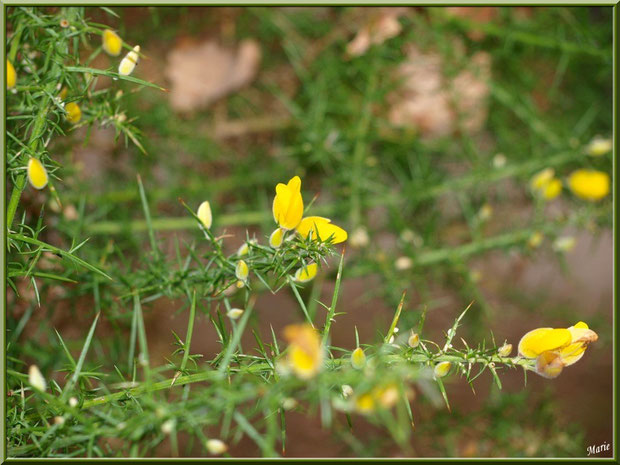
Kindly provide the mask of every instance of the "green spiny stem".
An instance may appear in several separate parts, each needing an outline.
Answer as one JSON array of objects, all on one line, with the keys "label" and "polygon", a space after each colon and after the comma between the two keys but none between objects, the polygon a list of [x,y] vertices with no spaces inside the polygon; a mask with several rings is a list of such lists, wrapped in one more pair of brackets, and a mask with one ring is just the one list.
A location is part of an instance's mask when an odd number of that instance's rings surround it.
[{"label": "green spiny stem", "polygon": [[[45,97],[45,101],[41,106],[35,120],[28,145],[29,151],[31,153],[36,153],[38,143],[42,135],[50,108],[50,101],[49,97]],[[26,178],[26,174],[25,172],[18,175],[7,207],[7,229],[10,231],[15,213],[23,190],[25,186]],[[24,152],[21,158],[24,165],[25,166],[30,155],[28,153]]]},{"label": "green spiny stem", "polygon": [[[188,384],[222,380],[221,375],[218,371],[210,370],[188,375],[175,377],[150,384],[145,384],[120,392],[110,394],[85,401],[81,408],[86,409],[112,402],[128,397],[137,397],[143,394],[158,391]],[[392,355],[387,357],[388,363],[392,362],[435,363],[446,361],[457,363],[506,364],[510,366],[519,366],[527,369],[531,369],[531,361],[520,357],[508,358],[503,358],[496,355],[486,357],[478,356],[467,358],[462,356],[449,354],[434,354],[414,353],[406,359],[399,355]],[[265,362],[239,367],[229,367],[228,371],[232,374],[261,374],[273,372],[271,364]],[[335,369],[351,362],[347,355],[341,358],[328,360],[326,364],[328,369]]]}]

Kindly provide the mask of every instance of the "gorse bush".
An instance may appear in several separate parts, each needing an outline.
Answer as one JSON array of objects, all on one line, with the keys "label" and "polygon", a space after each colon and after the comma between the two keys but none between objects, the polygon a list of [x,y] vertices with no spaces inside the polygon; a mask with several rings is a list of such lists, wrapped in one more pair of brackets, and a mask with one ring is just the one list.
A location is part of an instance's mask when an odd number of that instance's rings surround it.
[{"label": "gorse bush", "polygon": [[[111,26],[90,20],[84,8],[10,8],[8,12],[7,61],[7,252],[8,320],[6,369],[8,457],[138,457],[154,455],[166,443],[172,455],[227,455],[244,437],[252,441],[263,456],[286,455],[289,412],[318,415],[322,428],[332,431],[357,455],[376,455],[375,443],[357,436],[356,425],[363,421],[380,428],[401,451],[411,452],[411,436],[450,422],[438,414],[437,425],[417,417],[416,407],[425,401],[451,409],[449,379],[462,378],[474,389],[474,381],[488,378],[501,391],[503,374],[511,370],[552,379],[582,359],[601,331],[572,316],[561,328],[546,327],[541,316],[518,341],[489,332],[483,315],[490,310],[466,261],[491,249],[530,254],[548,240],[559,257],[574,246],[574,239],[563,232],[567,227],[603,227],[610,224],[610,140],[581,129],[582,140],[565,141],[538,120],[530,107],[497,84],[492,93],[532,129],[532,156],[518,156],[509,162],[501,152],[482,162],[469,138],[463,144],[471,171],[458,176],[433,171],[432,156],[441,149],[453,156],[455,148],[411,141],[416,157],[408,160],[397,143],[412,137],[372,122],[373,103],[388,92],[377,71],[393,61],[394,49],[377,47],[345,64],[349,73],[360,75],[361,101],[344,101],[337,84],[332,102],[322,89],[334,58],[329,48],[315,65],[303,64],[289,32],[296,27],[277,10],[250,10],[270,36],[290,35],[283,48],[301,77],[299,96],[287,102],[296,128],[282,138],[296,162],[274,163],[272,169],[247,162],[251,176],[240,170],[223,181],[242,197],[253,181],[264,187],[269,196],[227,209],[202,173],[182,186],[159,186],[143,173],[131,173],[132,188],[117,192],[128,208],[117,208],[110,196],[94,194],[96,207],[71,179],[78,170],[62,146],[108,126],[134,156],[163,156],[142,132],[161,117],[156,110],[141,115],[136,97],[161,106],[166,88],[133,75],[150,53],[145,43],[136,46]],[[377,327],[378,338],[363,341],[356,326],[347,329],[356,345],[346,348],[335,345],[333,329],[342,313],[342,289],[347,278],[379,273],[378,285],[371,289],[392,307],[391,324]],[[525,226],[486,236],[484,226],[494,214],[491,197],[468,192],[509,179],[518,180],[532,210]],[[470,304],[459,307],[440,339],[431,337],[426,325],[435,316],[426,303],[414,306],[410,293],[426,296],[428,281],[456,275],[458,290]],[[153,339],[149,340],[147,310],[154,301],[164,301],[188,323],[184,334],[171,333],[175,344],[161,365],[152,358]],[[442,244],[438,231],[448,223],[432,206],[442,194],[455,192],[470,235],[460,244]],[[291,305],[277,309],[294,321],[278,332],[257,308],[257,299],[266,293],[291,295]],[[398,247],[383,251],[369,220],[373,208],[386,205]],[[500,410],[524,412],[525,398],[499,391],[501,400],[487,408],[498,425],[508,428]],[[52,321],[68,301],[78,326],[89,319],[80,336],[67,339]],[[218,351],[210,357],[196,351],[200,318],[207,320],[217,336]],[[162,197],[184,216],[165,218],[151,214]],[[560,41],[559,50],[601,58],[591,48]],[[311,181],[318,172],[332,190],[324,203]],[[188,229],[195,237],[188,241],[164,237],[162,229]],[[549,216],[548,207],[563,198],[572,208],[565,214]],[[183,145],[194,131],[189,119],[181,131],[171,121],[166,130],[182,133]],[[325,300],[315,282],[333,277],[333,288]],[[224,227],[239,226],[245,231],[242,244]],[[525,33],[514,40],[547,48]],[[521,454],[500,438],[496,439],[506,454]],[[114,22],[117,12],[104,8],[96,13]],[[369,147],[386,152],[382,160],[368,155]],[[256,325],[259,320],[269,329],[267,338]],[[555,437],[551,443],[562,451],[564,441]],[[551,424],[554,417],[543,412],[538,417]],[[439,430],[446,438],[460,427]],[[335,128],[323,139],[324,123]],[[69,214],[66,206],[76,203],[78,212]],[[471,311],[473,330],[464,331]],[[540,157],[540,146],[554,153]],[[457,21],[448,27],[467,28]]]}]

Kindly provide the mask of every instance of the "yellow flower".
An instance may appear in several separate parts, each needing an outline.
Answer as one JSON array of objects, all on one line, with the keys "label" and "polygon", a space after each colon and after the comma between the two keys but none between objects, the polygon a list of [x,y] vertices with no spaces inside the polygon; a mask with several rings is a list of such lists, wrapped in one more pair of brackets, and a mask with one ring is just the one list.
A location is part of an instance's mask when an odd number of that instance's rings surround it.
[{"label": "yellow flower", "polygon": [[[276,189],[276,195],[273,202],[273,215],[276,222],[282,229],[287,230],[296,229],[299,234],[306,239],[311,234],[311,238],[326,241],[331,237],[333,245],[347,240],[347,233],[341,228],[332,224],[330,219],[316,216],[303,218],[303,199],[301,193],[301,179],[297,176],[293,176],[286,185],[282,183],[277,184]],[[275,231],[272,236],[280,234]]]},{"label": "yellow flower", "polygon": [[542,376],[549,378],[554,378],[558,376],[564,367],[576,363],[583,355],[589,343],[597,340],[598,336],[595,332],[589,329],[586,323],[580,322],[566,329],[538,328],[526,333],[519,342],[518,351],[521,356],[532,359],[536,359],[536,372]]},{"label": "yellow flower", "polygon": [[206,229],[210,229],[212,222],[212,213],[209,201],[203,201],[200,205],[197,211],[197,215],[202,224]]},{"label": "yellow flower", "polygon": [[17,77],[15,69],[10,61],[7,59],[6,63],[7,71],[7,88],[13,88],[16,84],[16,79]]},{"label": "yellow flower", "polygon": [[274,230],[270,236],[269,241],[270,246],[275,249],[279,248],[282,245],[284,236],[284,230],[281,228],[276,228],[278,229]]},{"label": "yellow flower", "polygon": [[31,185],[36,189],[41,190],[47,185],[48,181],[48,175],[46,170],[43,164],[36,158],[30,157],[27,167],[27,173],[28,179]]},{"label": "yellow flower", "polygon": [[70,102],[65,105],[65,109],[67,113],[66,116],[67,121],[74,124],[78,123],[81,119],[82,113],[80,107],[74,102]]},{"label": "yellow flower", "polygon": [[530,183],[532,190],[539,190],[543,188],[550,180],[554,178],[555,171],[551,168],[547,168],[534,175],[531,180]]},{"label": "yellow flower", "polygon": [[102,39],[102,47],[106,53],[112,56],[117,56],[120,54],[122,47],[122,40],[113,30],[107,29],[103,32]]},{"label": "yellow flower", "polygon": [[249,273],[249,268],[245,261],[240,259],[238,263],[237,263],[235,272],[236,276],[239,281],[244,282],[247,280]]},{"label": "yellow flower", "polygon": [[315,263],[311,263],[311,264],[304,266],[296,271],[294,278],[295,281],[300,282],[308,282],[312,280],[316,276],[318,269],[318,265]]},{"label": "yellow flower", "polygon": [[34,388],[40,391],[46,391],[46,382],[37,365],[31,365],[29,368],[29,373],[28,380],[30,385]]},{"label": "yellow flower", "polygon": [[595,136],[586,147],[586,153],[591,156],[601,156],[607,153],[612,151],[613,147],[612,139],[608,138],[604,138],[600,136]]},{"label": "yellow flower", "polygon": [[368,392],[360,395],[354,400],[354,405],[357,412],[363,414],[368,414],[376,410],[377,406],[388,409],[392,407],[397,401],[399,396],[399,392],[397,384],[392,382],[380,385],[375,387]]},{"label": "yellow flower", "polygon": [[134,70],[138,62],[138,58],[139,58],[138,54],[140,51],[140,46],[138,45],[133,48],[133,51],[128,52],[126,56],[122,59],[117,72],[121,75],[127,76],[131,74]]},{"label": "yellow flower", "polygon": [[364,368],[366,364],[366,356],[362,348],[358,347],[351,353],[351,364],[355,369],[360,370]]},{"label": "yellow flower", "polygon": [[535,175],[530,182],[530,186],[535,193],[541,196],[546,200],[551,200],[557,197],[561,192],[562,188],[562,184],[560,180],[554,177],[555,171],[551,168],[546,168]]},{"label": "yellow flower", "polygon": [[441,378],[446,376],[450,370],[452,365],[451,362],[447,361],[443,361],[435,365],[434,370],[434,374],[436,378]]},{"label": "yellow flower", "polygon": [[303,211],[303,200],[301,194],[301,180],[299,176],[295,176],[289,180],[288,184],[278,183],[276,187],[276,195],[274,199],[272,208],[274,219],[279,226],[287,230],[295,229],[302,219]]},{"label": "yellow flower", "polygon": [[608,195],[610,191],[610,178],[608,174],[600,171],[584,169],[575,170],[569,177],[568,182],[570,188],[574,194],[581,198],[591,201],[596,201],[600,200]]},{"label": "yellow flower", "polygon": [[326,218],[315,216],[303,218],[297,227],[297,231],[302,237],[306,238],[312,233],[311,239],[318,239],[322,241],[327,241],[331,236],[332,240],[332,244],[335,244],[343,242],[347,240],[347,232],[343,229],[331,223],[331,220]]},{"label": "yellow flower", "polygon": [[289,325],[284,328],[284,335],[288,342],[289,346],[286,362],[292,371],[301,379],[309,379],[315,376],[321,370],[324,356],[320,338],[318,332],[308,324],[303,324],[299,325]]},{"label": "yellow flower", "polygon": [[562,182],[558,179],[554,178],[548,182],[542,190],[543,197],[547,200],[551,200],[557,197],[561,193],[562,189]]},{"label": "yellow flower", "polygon": [[358,412],[362,414],[366,414],[370,413],[375,410],[375,400],[370,393],[366,393],[361,395],[355,399],[355,407]]}]

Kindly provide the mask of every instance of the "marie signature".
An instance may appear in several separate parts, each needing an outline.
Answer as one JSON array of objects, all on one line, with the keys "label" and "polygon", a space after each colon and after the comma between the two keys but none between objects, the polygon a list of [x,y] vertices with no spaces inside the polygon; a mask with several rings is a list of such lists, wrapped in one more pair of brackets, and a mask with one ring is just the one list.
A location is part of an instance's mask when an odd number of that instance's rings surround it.
[{"label": "marie signature", "polygon": [[587,455],[589,456],[594,454],[598,454],[602,452],[609,451],[611,446],[610,443],[605,442],[599,445],[591,445],[587,447]]}]

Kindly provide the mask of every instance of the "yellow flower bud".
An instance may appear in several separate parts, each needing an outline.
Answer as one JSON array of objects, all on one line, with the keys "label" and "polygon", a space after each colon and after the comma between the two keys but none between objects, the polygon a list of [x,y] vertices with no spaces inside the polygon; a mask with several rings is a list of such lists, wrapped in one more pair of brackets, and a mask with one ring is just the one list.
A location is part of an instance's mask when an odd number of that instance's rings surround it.
[{"label": "yellow flower bud", "polygon": [[351,364],[355,369],[360,370],[364,368],[366,364],[366,356],[362,348],[358,347],[352,352],[350,360]]},{"label": "yellow flower bud", "polygon": [[117,56],[120,54],[122,47],[122,39],[113,31],[107,28],[102,35],[102,47],[105,52],[112,56]]},{"label": "yellow flower bud", "polygon": [[417,348],[420,342],[420,338],[418,334],[412,331],[411,334],[408,339],[408,345],[412,348]]},{"label": "yellow flower bud", "polygon": [[492,216],[493,212],[493,209],[491,205],[487,203],[485,203],[480,209],[478,213],[478,217],[480,221],[485,221],[489,220]]},{"label": "yellow flower bud", "polygon": [[434,370],[434,374],[436,378],[441,378],[446,376],[449,372],[451,368],[451,362],[447,361],[443,361],[435,365]]},{"label": "yellow flower bud", "polygon": [[10,61],[7,59],[6,63],[7,71],[7,87],[8,89],[12,88],[16,85],[16,81],[17,77],[15,69]]},{"label": "yellow flower bud", "polygon": [[200,205],[197,211],[197,215],[202,224],[206,229],[210,229],[212,222],[212,213],[209,201],[203,201]]},{"label": "yellow flower bud", "polygon": [[46,170],[43,164],[36,158],[30,157],[27,167],[27,173],[28,179],[31,185],[36,189],[41,190],[47,185],[48,181],[48,175]]},{"label": "yellow flower bud", "polygon": [[272,248],[276,249],[280,247],[282,245],[284,236],[284,231],[282,228],[278,228],[271,233],[269,240],[269,244]]},{"label": "yellow flower bud", "polygon": [[353,394],[353,390],[351,386],[346,384],[344,385],[342,385],[342,394],[345,399],[349,397]]},{"label": "yellow flower bud", "polygon": [[118,72],[121,75],[127,76],[131,74],[134,70],[138,62],[140,49],[140,45],[136,45],[121,61],[119,65]]},{"label": "yellow flower bud", "polygon": [[349,241],[352,247],[357,248],[361,248],[366,247],[369,243],[370,239],[366,229],[363,227],[359,227],[352,232],[352,233]]},{"label": "yellow flower bud", "polygon": [[395,262],[395,268],[400,271],[408,270],[408,269],[412,268],[413,264],[413,260],[409,257],[405,256],[400,256]]},{"label": "yellow flower bud", "polygon": [[576,245],[576,241],[575,237],[571,236],[563,236],[557,238],[554,242],[552,246],[555,251],[559,252],[563,252],[563,253],[572,251]]},{"label": "yellow flower bud", "polygon": [[162,433],[169,435],[173,432],[176,426],[176,421],[173,419],[168,419],[161,425],[161,429]]},{"label": "yellow flower bud", "polygon": [[591,156],[596,156],[594,157],[605,155],[613,150],[613,142],[611,138],[604,138],[600,136],[595,136],[586,147],[586,153]]},{"label": "yellow flower bud", "polygon": [[73,102],[65,104],[65,111],[67,112],[66,117],[67,121],[74,124],[78,123],[81,119],[82,113],[80,108],[77,103]]},{"label": "yellow flower bud", "polygon": [[206,447],[210,454],[214,455],[218,455],[222,454],[226,452],[228,448],[226,444],[222,441],[218,439],[208,439],[206,442]]},{"label": "yellow flower bud", "polygon": [[29,375],[28,379],[31,386],[37,390],[43,392],[46,390],[46,382],[37,365],[31,365],[29,368]]},{"label": "yellow flower bud", "polygon": [[237,279],[243,282],[247,280],[249,273],[249,268],[245,261],[240,259],[236,266],[236,270],[235,272]]},{"label": "yellow flower bud", "polygon": [[294,280],[298,282],[302,282],[302,283],[311,281],[316,275],[318,270],[318,266],[316,263],[312,263],[297,270],[294,276]]},{"label": "yellow flower bud", "polygon": [[532,234],[528,240],[528,246],[532,248],[536,248],[540,246],[540,245],[544,239],[544,237],[542,233],[537,231]]},{"label": "yellow flower bud", "polygon": [[78,399],[75,397],[70,397],[69,400],[69,405],[74,408],[78,406]]},{"label": "yellow flower bud", "polygon": [[512,344],[504,344],[503,346],[498,349],[498,355],[501,357],[506,357],[510,356],[513,347]]},{"label": "yellow flower bud", "polygon": [[240,246],[237,252],[237,255],[240,256],[244,256],[248,254],[249,252],[249,246],[247,242]]},{"label": "yellow flower bud", "polygon": [[55,416],[54,419],[54,424],[61,426],[65,423],[65,418],[61,416]]},{"label": "yellow flower bud", "polygon": [[244,312],[244,310],[242,309],[237,308],[233,308],[227,312],[227,316],[232,320],[237,320]]}]

